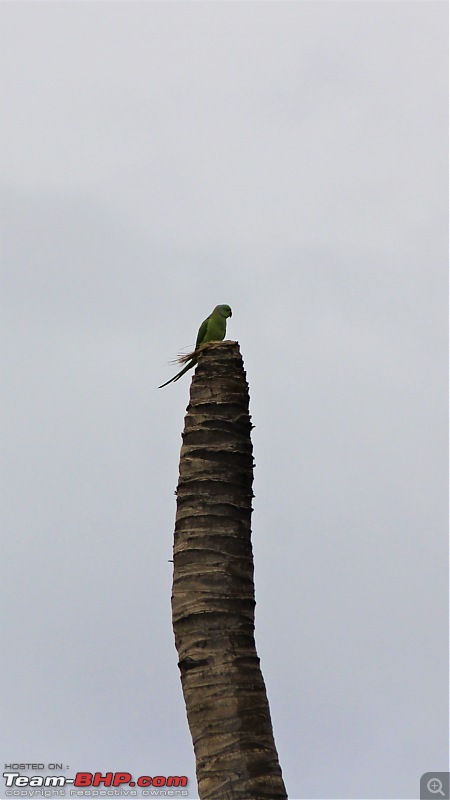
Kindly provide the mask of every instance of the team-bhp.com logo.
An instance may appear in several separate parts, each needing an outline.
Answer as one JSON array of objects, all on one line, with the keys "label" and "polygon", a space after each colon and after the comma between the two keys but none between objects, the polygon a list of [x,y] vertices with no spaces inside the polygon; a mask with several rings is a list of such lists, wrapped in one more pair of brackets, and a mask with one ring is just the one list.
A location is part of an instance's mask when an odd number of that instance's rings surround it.
[{"label": "team-bhp.com logo", "polygon": [[[125,791],[123,787],[139,787],[141,796],[153,796],[158,793],[145,789],[167,789],[176,789],[187,786],[188,780],[187,776],[141,776],[134,780],[130,772],[107,772],[103,774],[99,772],[77,772],[74,779],[64,776],[46,775],[48,776],[36,775],[29,776],[12,771],[3,773],[4,778],[8,797],[23,795],[18,789],[38,787],[49,789],[67,787],[74,788],[67,794],[74,796],[86,794],[78,789],[116,788],[120,787],[120,794],[134,796],[138,793],[134,791]],[[112,791],[104,792],[90,791],[85,793],[93,796],[116,794]],[[31,792],[25,792],[27,796],[31,796]],[[170,796],[176,796],[174,792],[170,792]]]}]

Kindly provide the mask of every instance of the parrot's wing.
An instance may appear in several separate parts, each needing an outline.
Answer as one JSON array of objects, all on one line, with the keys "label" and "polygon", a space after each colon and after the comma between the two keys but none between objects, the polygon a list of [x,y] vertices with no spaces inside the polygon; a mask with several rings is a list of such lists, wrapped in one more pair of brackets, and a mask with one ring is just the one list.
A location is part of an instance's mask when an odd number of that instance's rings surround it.
[{"label": "parrot's wing", "polygon": [[202,343],[206,335],[208,327],[209,317],[203,321],[199,329],[196,342],[195,348],[196,350],[201,343]]}]

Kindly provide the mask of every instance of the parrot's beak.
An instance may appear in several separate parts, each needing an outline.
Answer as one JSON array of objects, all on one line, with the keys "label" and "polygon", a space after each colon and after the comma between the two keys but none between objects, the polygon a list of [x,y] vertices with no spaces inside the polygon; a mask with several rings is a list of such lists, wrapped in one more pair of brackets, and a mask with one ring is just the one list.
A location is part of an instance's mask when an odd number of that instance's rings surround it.
[{"label": "parrot's beak", "polygon": [[232,316],[232,312],[230,308],[230,318]]}]

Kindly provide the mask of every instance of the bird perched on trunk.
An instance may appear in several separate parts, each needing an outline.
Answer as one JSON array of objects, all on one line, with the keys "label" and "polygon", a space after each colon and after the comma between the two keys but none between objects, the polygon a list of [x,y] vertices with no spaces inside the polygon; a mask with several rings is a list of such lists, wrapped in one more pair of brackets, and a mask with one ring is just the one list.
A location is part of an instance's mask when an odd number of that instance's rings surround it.
[{"label": "bird perched on trunk", "polygon": [[178,363],[187,364],[178,374],[158,388],[162,388],[172,382],[175,382],[197,363],[197,357],[198,349],[207,342],[220,341],[224,339],[226,332],[226,322],[227,318],[232,316],[232,311],[229,305],[224,304],[216,306],[211,314],[202,323],[199,329],[194,352],[181,356],[177,359]]}]

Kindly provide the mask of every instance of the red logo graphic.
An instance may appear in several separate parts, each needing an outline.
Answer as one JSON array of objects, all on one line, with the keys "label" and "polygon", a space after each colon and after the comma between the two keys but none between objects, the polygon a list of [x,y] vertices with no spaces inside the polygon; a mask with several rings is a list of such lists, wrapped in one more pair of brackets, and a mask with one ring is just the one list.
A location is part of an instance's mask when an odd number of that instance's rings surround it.
[{"label": "red logo graphic", "polygon": [[136,782],[132,780],[132,775],[127,772],[108,772],[103,776],[99,771],[93,774],[89,772],[78,772],[73,783],[74,786],[81,787],[97,787],[101,785],[108,787],[112,786],[115,787],[123,785],[143,787],[147,787],[151,786],[158,787],[173,787],[186,786],[188,781],[187,776],[157,776],[153,777],[147,776],[142,776],[138,778]]}]

